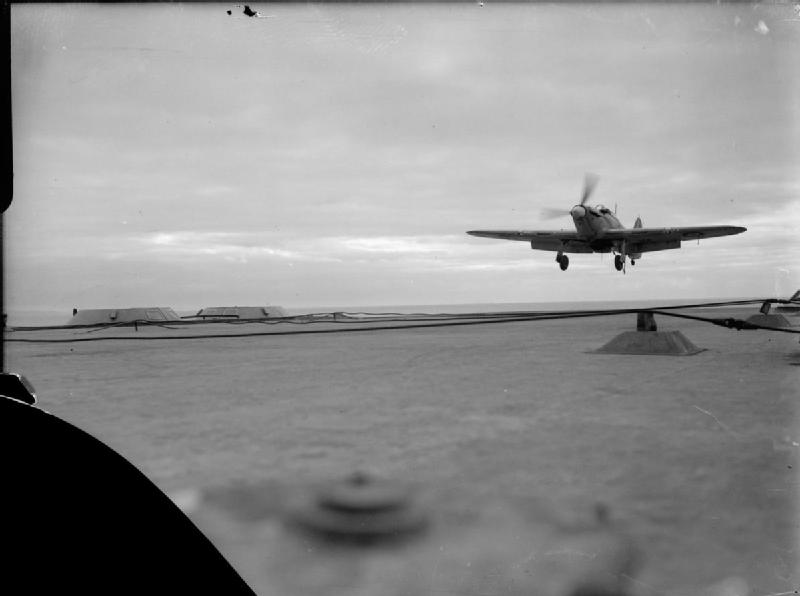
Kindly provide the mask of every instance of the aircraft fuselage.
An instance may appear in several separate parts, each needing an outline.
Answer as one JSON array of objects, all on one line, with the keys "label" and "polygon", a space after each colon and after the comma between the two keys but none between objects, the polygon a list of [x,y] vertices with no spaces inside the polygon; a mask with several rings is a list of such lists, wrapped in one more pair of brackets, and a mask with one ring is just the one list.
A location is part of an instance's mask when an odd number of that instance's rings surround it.
[{"label": "aircraft fuselage", "polygon": [[[570,212],[574,225],[579,236],[585,239],[594,252],[606,253],[613,252],[619,254],[623,260],[628,256],[632,261],[641,258],[641,253],[629,250],[626,240],[614,240],[604,239],[604,235],[607,231],[626,229],[611,210],[602,205],[591,206],[587,205],[575,205]],[[636,227],[641,226],[641,222],[637,220]]]},{"label": "aircraft fuselage", "polygon": [[601,236],[604,231],[612,229],[624,229],[624,227],[619,221],[611,210],[601,205],[595,206],[588,206],[576,205],[570,211],[577,233],[588,240]]}]

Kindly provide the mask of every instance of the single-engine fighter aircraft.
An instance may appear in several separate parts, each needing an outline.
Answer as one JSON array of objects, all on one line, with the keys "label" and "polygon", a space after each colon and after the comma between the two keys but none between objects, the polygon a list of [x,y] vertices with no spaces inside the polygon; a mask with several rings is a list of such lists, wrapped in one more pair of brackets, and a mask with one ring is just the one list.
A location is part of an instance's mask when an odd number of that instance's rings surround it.
[{"label": "single-engine fighter aircraft", "polygon": [[[633,265],[646,252],[681,248],[681,241],[738,234],[746,231],[746,227],[732,226],[708,226],[665,228],[645,228],[638,216],[632,229],[625,228],[610,209],[600,204],[593,206],[586,204],[597,183],[597,177],[587,174],[581,201],[569,211],[576,230],[544,231],[527,230],[517,231],[490,231],[476,230],[466,232],[473,236],[530,242],[532,249],[557,252],[556,260],[562,271],[568,269],[569,259],[565,253],[614,253],[615,269],[625,272],[626,258]],[[563,210],[548,209],[543,213],[547,217],[564,214]]]}]

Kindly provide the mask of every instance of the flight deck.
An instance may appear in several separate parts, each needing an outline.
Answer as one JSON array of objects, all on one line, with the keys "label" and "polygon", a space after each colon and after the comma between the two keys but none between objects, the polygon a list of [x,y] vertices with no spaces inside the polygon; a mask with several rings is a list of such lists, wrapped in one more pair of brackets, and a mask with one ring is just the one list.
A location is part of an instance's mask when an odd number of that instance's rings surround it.
[{"label": "flight deck", "polygon": [[[469,317],[320,313],[292,323],[241,322],[6,331],[6,365],[35,383],[40,407],[98,437],[131,461],[182,507],[258,593],[363,594],[393,576],[398,593],[410,587],[446,594],[500,590],[503,570],[522,583],[527,569],[559,593],[551,567],[586,569],[593,542],[575,531],[601,507],[633,546],[608,565],[631,566],[630,588],[634,594],[784,594],[797,587],[797,471],[800,440],[796,412],[800,371],[797,315],[785,315],[791,326],[782,331],[709,323],[707,319],[744,321],[758,312],[758,304],[676,310],[683,318],[655,313],[659,331],[678,331],[701,350],[691,355],[601,354],[597,350],[621,333],[636,332],[636,312],[574,317],[473,313]],[[411,538],[393,564],[385,556],[294,557],[295,565],[274,563],[293,507],[266,509],[306,486],[335,486],[355,473],[419,488],[430,520],[453,520],[453,508],[473,507],[474,516],[461,516],[463,536],[446,523],[416,542]],[[504,548],[481,549],[482,539],[509,531]],[[536,503],[524,511],[491,507],[508,499]],[[494,563],[459,575],[484,552]],[[437,557],[436,538],[461,546]],[[528,529],[537,536],[524,543]]]}]

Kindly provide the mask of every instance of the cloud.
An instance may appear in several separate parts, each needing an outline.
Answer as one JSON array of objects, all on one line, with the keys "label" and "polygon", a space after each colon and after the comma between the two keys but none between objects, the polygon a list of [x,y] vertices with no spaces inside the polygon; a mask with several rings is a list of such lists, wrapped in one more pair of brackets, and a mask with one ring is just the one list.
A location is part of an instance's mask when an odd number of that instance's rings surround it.
[{"label": "cloud", "polygon": [[335,239],[347,250],[356,252],[375,253],[412,254],[447,254],[453,251],[453,243],[443,243],[439,237],[407,237],[397,236],[395,237],[368,237]]},{"label": "cloud", "polygon": [[200,259],[211,257],[222,257],[246,263],[249,259],[268,258],[290,260],[301,260],[307,258],[307,255],[280,247],[263,244],[259,237],[252,234],[236,232],[217,232],[176,231],[172,232],[157,232],[138,238],[148,253],[167,259],[174,257],[194,257]]},{"label": "cloud", "polygon": [[[262,258],[312,262],[342,262],[355,259],[368,260],[383,260],[388,257],[395,261],[422,256],[438,258],[453,254],[459,247],[459,241],[454,237],[446,238],[435,236],[356,237],[326,236],[305,239],[298,237],[275,234],[264,234],[245,232],[232,232],[179,230],[153,232],[134,238],[147,253],[166,259],[173,257],[191,257],[202,258],[218,256],[255,259]],[[128,255],[135,258],[140,252],[133,243]],[[116,258],[120,257],[124,253],[116,252]]]},{"label": "cloud", "polygon": [[[352,266],[389,268],[397,275],[408,275],[414,272],[439,271],[531,270],[550,265],[551,258],[537,258],[524,250],[528,247],[523,243],[481,243],[467,237],[451,235],[409,236],[359,236],[355,237],[333,236],[304,239],[287,238],[276,235],[233,232],[161,231],[147,234],[136,238],[124,252],[118,244],[118,250],[106,253],[106,259],[141,259],[143,254],[156,258],[163,263],[175,260],[201,262],[219,258],[242,263],[260,260],[268,260],[301,266],[317,263],[337,264],[345,268]],[[544,257],[546,253],[538,253],[538,257]]]},{"label": "cloud", "polygon": [[201,186],[194,189],[194,193],[200,196],[207,197],[215,197],[223,195],[231,195],[240,190],[238,187],[230,185],[218,184],[217,185]]}]

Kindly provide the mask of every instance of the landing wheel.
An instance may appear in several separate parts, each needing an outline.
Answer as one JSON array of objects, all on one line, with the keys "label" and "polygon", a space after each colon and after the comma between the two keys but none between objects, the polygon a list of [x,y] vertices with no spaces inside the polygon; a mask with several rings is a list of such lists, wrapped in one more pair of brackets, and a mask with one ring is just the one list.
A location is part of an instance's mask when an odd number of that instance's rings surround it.
[{"label": "landing wheel", "polygon": [[631,259],[630,264],[633,266],[635,266],[635,260]]},{"label": "landing wheel", "polygon": [[559,262],[560,268],[563,271],[567,270],[567,269],[569,265],[569,258],[565,255],[561,255]]},{"label": "landing wheel", "polygon": [[622,271],[624,265],[624,261],[622,256],[620,255],[615,255],[614,260],[615,267],[617,271]]}]

